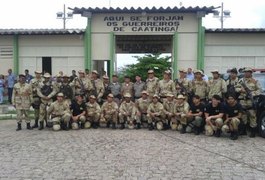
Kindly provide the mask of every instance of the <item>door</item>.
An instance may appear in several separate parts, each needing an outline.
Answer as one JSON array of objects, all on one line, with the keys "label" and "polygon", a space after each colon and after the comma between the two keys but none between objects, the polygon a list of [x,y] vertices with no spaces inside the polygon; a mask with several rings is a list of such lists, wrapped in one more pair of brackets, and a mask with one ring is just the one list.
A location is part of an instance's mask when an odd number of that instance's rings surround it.
[{"label": "door", "polygon": [[48,72],[48,73],[52,74],[52,64],[51,57],[42,57],[42,72],[44,73]]}]

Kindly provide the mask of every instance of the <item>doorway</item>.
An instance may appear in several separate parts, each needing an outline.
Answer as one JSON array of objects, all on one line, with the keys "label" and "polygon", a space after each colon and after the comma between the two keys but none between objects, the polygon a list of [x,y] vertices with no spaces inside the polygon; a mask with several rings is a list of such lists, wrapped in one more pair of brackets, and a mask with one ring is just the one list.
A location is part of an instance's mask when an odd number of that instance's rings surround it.
[{"label": "doorway", "polygon": [[52,74],[52,58],[50,57],[42,57],[42,71],[43,73],[47,73],[47,72],[51,74]]}]

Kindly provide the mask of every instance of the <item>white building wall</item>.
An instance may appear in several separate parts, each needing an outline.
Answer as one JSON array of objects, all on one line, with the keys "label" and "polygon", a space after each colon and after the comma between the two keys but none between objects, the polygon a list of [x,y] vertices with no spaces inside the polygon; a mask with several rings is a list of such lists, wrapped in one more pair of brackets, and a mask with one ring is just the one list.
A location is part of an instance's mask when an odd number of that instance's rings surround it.
[{"label": "white building wall", "polygon": [[[0,74],[7,75],[7,71],[9,68],[13,69],[13,36],[0,36]],[[7,55],[7,57],[5,52],[8,50],[12,51],[11,52],[11,55]]]},{"label": "white building wall", "polygon": [[205,38],[205,74],[211,75],[210,70],[217,69],[223,73],[229,68],[235,67],[238,68],[244,67],[261,68],[265,68],[265,33],[206,33]]}]

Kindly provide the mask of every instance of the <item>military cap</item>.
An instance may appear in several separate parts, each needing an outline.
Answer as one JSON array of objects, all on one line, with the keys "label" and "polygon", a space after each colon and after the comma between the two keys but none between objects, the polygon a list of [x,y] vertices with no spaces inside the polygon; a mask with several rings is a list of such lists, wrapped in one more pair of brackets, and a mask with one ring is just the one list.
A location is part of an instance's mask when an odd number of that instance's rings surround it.
[{"label": "military cap", "polygon": [[155,95],[154,93],[153,98],[155,98],[159,99],[159,97],[156,93]]},{"label": "military cap", "polygon": [[109,79],[109,77],[105,75],[104,74],[103,79]]},{"label": "military cap", "polygon": [[203,75],[203,72],[200,70],[194,70],[194,74],[199,73],[202,75]]},{"label": "military cap", "polygon": [[92,73],[99,74],[97,70],[93,70]]},{"label": "military cap", "polygon": [[187,70],[185,69],[179,69],[179,72],[187,73]]},{"label": "military cap", "polygon": [[43,73],[39,70],[35,70],[34,73],[36,74],[40,74]]},{"label": "military cap", "polygon": [[64,97],[64,94],[63,93],[59,93],[58,92],[57,97]]},{"label": "military cap", "polygon": [[144,90],[145,91],[140,92],[143,94],[149,95],[149,93],[148,92]]},{"label": "military cap", "polygon": [[84,74],[86,73],[82,70],[79,70],[78,73],[80,74]]},{"label": "military cap", "polygon": [[109,93],[111,94],[108,94],[108,98],[109,97],[113,98],[114,97],[113,94]]},{"label": "military cap", "polygon": [[219,75],[219,70],[215,69],[210,72],[212,73],[218,73]]},{"label": "military cap", "polygon": [[244,68],[243,72],[253,72],[253,69],[249,67],[245,67],[247,68]]},{"label": "military cap", "polygon": [[230,73],[233,73],[238,74],[238,72],[236,68],[232,68],[230,71]]},{"label": "military cap", "polygon": [[185,97],[184,96],[180,94],[180,95],[177,96],[177,99],[185,99]]},{"label": "military cap", "polygon": [[97,98],[93,95],[90,95],[89,98],[95,99]]},{"label": "military cap", "polygon": [[166,70],[165,72],[164,70],[164,74],[171,74],[170,70]]},{"label": "military cap", "polygon": [[165,96],[169,97],[173,97],[175,96],[171,93],[167,93],[167,95]]},{"label": "military cap", "polygon": [[125,93],[124,96],[125,97],[131,98],[131,94],[129,93]]},{"label": "military cap", "polygon": [[150,74],[154,73],[154,70],[150,69],[149,71],[148,69],[148,74]]},{"label": "military cap", "polygon": [[25,75],[23,74],[19,74],[19,77],[24,77],[25,79]]},{"label": "military cap", "polygon": [[42,76],[45,78],[50,78],[52,76],[48,73],[46,73]]},{"label": "military cap", "polygon": [[57,74],[56,77],[58,78],[63,76],[61,74]]}]

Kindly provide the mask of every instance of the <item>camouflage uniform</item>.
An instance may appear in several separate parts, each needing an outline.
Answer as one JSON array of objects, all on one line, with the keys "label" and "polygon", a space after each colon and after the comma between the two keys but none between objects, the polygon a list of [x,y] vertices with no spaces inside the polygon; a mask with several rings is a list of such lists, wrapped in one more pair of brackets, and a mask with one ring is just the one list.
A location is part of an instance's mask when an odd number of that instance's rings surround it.
[{"label": "camouflage uniform", "polygon": [[80,77],[76,78],[75,78],[73,82],[70,85],[74,87],[75,87],[74,92],[76,94],[81,94],[85,96],[88,96],[88,94],[93,88],[91,81],[89,78],[85,77],[79,78]]},{"label": "camouflage uniform", "polygon": [[121,93],[123,97],[126,93],[129,93],[132,97],[133,95],[133,83],[131,82],[127,83],[123,82],[125,83],[122,83],[121,88]]},{"label": "camouflage uniform", "polygon": [[[93,124],[97,124],[97,127],[99,122],[100,116],[100,114],[101,110],[99,104],[96,102],[93,103],[89,102],[87,104],[86,102],[87,112],[87,121],[91,122]],[[89,96],[92,97],[94,96]],[[96,98],[95,96],[94,98]]]},{"label": "camouflage uniform", "polygon": [[150,100],[149,98],[145,99],[141,98],[137,100],[136,99],[135,105],[137,109],[137,113],[136,120],[137,123],[146,122],[147,122],[147,111],[148,107],[150,104]]},{"label": "camouflage uniform", "polygon": [[[187,94],[189,89],[189,80],[187,78],[183,78],[181,79],[177,79],[176,86],[176,92],[175,96],[182,94],[183,95],[186,97],[189,95]],[[184,87],[182,87],[178,84],[180,84]],[[183,89],[184,88],[186,89]]]},{"label": "camouflage uniform", "polygon": [[[117,121],[118,117],[118,107],[117,103],[113,101],[112,102],[108,102],[108,101],[104,103],[103,104],[101,108],[101,121],[104,120],[109,124],[110,123],[112,123],[112,127],[115,128],[116,128]],[[108,96],[113,98],[113,96],[114,95],[110,94]]]},{"label": "camouflage uniform", "polygon": [[161,98],[166,98],[167,94],[169,93],[176,94],[176,92],[175,83],[171,80],[163,80],[165,79],[161,80],[158,83],[157,91],[156,95],[157,93],[160,97]]},{"label": "camouflage uniform", "polygon": [[223,79],[219,78],[217,79],[212,79],[208,81],[208,97],[209,101],[211,99],[213,95],[220,95],[218,96],[223,97],[223,93],[224,95],[227,91],[227,88],[226,83]]},{"label": "camouflage uniform", "polygon": [[[180,103],[177,101],[174,107],[174,111],[175,119],[174,119],[178,125],[178,130],[181,130],[182,132],[186,132],[186,128],[188,124],[188,120],[187,115],[189,111],[189,104],[185,101],[182,103]],[[186,98],[182,95],[180,95],[179,94],[178,99],[184,99]]]},{"label": "camouflage uniform", "polygon": [[[119,120],[121,124],[122,127],[124,127],[124,124],[126,120],[128,124],[134,124],[136,119],[136,110],[134,102],[130,101],[130,102],[123,101],[120,106],[119,109]],[[131,98],[130,93],[129,95],[128,93],[124,95],[124,97]]]},{"label": "camouflage uniform", "polygon": [[[23,115],[25,116],[25,120],[27,124],[27,127],[30,122],[29,114],[29,110],[31,105],[32,99],[32,89],[30,85],[26,83],[23,83],[19,82],[14,85],[12,99],[12,104],[15,106],[17,114],[17,122],[21,127],[22,118],[23,120]],[[28,126],[27,128],[29,129]]]},{"label": "camouflage uniform", "polygon": [[101,79],[94,79],[96,80],[91,80],[93,87],[93,91],[95,91],[95,93],[91,93],[97,98],[97,102],[101,103],[102,101],[102,97],[104,93],[104,87],[103,83]]},{"label": "camouflage uniform", "polygon": [[[153,101],[149,106],[147,110],[147,121],[148,119],[149,129],[151,125],[152,127],[155,123],[162,122],[164,125],[166,122],[165,117],[163,104],[159,102],[154,103]],[[157,99],[159,97],[156,95],[154,95],[153,98],[156,96]],[[152,116],[152,113],[156,113],[154,114]]]},{"label": "camouflage uniform", "polygon": [[189,82],[190,91],[194,93],[194,94],[199,96],[202,100],[203,101],[205,101],[206,100],[208,91],[207,82],[201,79],[202,80],[193,80]]},{"label": "camouflage uniform", "polygon": [[[166,123],[169,125],[171,125],[172,119],[174,122],[173,118],[174,120],[174,109],[176,102],[176,100],[174,99],[171,101],[170,102],[167,98],[163,103],[164,111],[165,116],[166,114],[166,118],[168,122]],[[167,95],[173,98],[175,96],[172,94]]]},{"label": "camouflage uniform", "polygon": [[155,77],[151,79],[147,79],[146,82],[146,90],[149,95],[149,97],[152,97],[156,92],[158,85],[159,79],[156,77]]}]

